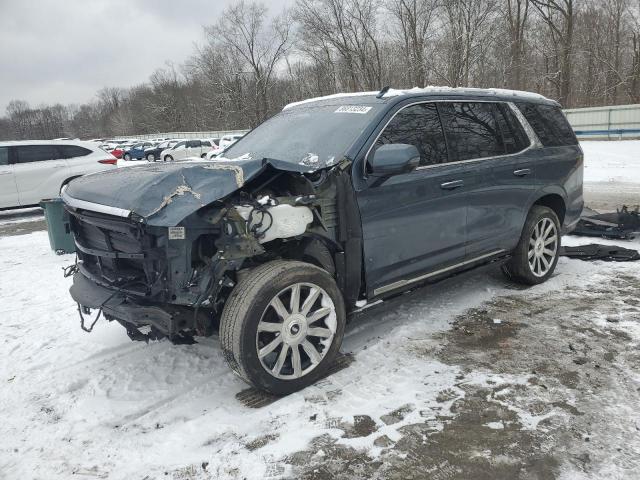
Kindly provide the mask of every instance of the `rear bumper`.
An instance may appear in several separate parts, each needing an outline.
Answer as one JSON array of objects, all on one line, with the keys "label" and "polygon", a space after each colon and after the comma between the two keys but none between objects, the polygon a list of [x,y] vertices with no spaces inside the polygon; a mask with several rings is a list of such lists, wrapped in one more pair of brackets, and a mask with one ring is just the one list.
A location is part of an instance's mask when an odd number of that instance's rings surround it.
[{"label": "rear bumper", "polygon": [[73,299],[82,306],[91,309],[102,309],[106,319],[117,320],[122,323],[137,329],[144,326],[151,326],[170,338],[176,336],[183,327],[184,320],[177,318],[180,316],[158,305],[145,305],[138,300],[116,290],[108,289],[93,282],[78,271],[73,278],[73,284],[70,288],[70,293]]}]

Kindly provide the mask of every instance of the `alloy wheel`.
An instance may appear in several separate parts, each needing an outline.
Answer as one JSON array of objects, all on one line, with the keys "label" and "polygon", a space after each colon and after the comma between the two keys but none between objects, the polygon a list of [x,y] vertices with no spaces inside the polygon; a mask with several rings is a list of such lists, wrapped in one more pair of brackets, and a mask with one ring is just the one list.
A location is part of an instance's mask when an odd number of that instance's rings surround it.
[{"label": "alloy wheel", "polygon": [[555,224],[549,217],[544,217],[536,223],[529,241],[528,256],[528,263],[532,273],[537,277],[542,277],[546,275],[552,267],[558,250],[558,232]]},{"label": "alloy wheel", "polygon": [[286,288],[273,297],[263,313],[258,325],[256,337],[256,345],[258,357],[263,368],[274,377],[287,380],[297,379],[306,375],[319,365],[328,352],[333,342],[337,326],[336,308],[330,296],[319,286],[309,283],[296,283]]}]

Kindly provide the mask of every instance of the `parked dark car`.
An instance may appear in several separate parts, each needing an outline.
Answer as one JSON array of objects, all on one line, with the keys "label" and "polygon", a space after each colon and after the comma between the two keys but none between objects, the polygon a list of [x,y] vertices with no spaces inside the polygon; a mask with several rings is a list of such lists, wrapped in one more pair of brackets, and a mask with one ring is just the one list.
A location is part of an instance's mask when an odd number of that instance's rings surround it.
[{"label": "parked dark car", "polygon": [[148,341],[166,336],[178,343],[219,331],[223,354],[233,371],[254,386],[280,395],[295,391],[323,377],[342,343],[347,315],[358,307],[487,263],[499,263],[510,280],[530,285],[547,281],[556,267],[561,234],[575,227],[582,209],[583,153],[558,104],[539,95],[498,90],[432,89],[335,96],[290,105],[239,140],[214,162],[194,162],[133,167],[73,180],[62,196],[71,215],[79,260],[70,293],[84,314],[99,308],[107,319],[121,323],[132,339]]}]

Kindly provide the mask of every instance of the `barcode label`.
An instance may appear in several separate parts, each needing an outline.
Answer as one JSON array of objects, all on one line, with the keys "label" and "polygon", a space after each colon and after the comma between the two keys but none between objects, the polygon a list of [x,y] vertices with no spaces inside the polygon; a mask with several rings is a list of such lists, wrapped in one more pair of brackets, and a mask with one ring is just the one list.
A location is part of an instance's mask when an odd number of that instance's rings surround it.
[{"label": "barcode label", "polygon": [[346,106],[342,106],[337,109],[334,113],[349,113],[364,114],[368,113],[371,109],[372,107],[353,105],[350,105]]},{"label": "barcode label", "polygon": [[185,227],[169,227],[168,230],[168,234],[169,240],[184,240],[186,237],[186,232]]}]

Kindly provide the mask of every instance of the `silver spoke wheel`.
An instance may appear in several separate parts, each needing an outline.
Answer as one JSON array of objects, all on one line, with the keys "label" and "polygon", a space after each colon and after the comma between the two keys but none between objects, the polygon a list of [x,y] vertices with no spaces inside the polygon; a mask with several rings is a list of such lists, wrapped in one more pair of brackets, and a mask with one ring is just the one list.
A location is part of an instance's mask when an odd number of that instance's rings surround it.
[{"label": "silver spoke wheel", "polygon": [[546,275],[553,265],[558,250],[559,238],[557,229],[555,224],[550,218],[544,217],[535,226],[529,241],[529,245],[527,257],[530,270],[537,277],[542,277]]},{"label": "silver spoke wheel", "polygon": [[336,309],[331,297],[319,286],[309,283],[296,283],[281,291],[272,299],[263,313],[258,325],[256,337],[256,347],[261,365],[271,375],[280,379],[290,380],[302,377],[314,369],[324,358],[332,345],[337,327]]}]

